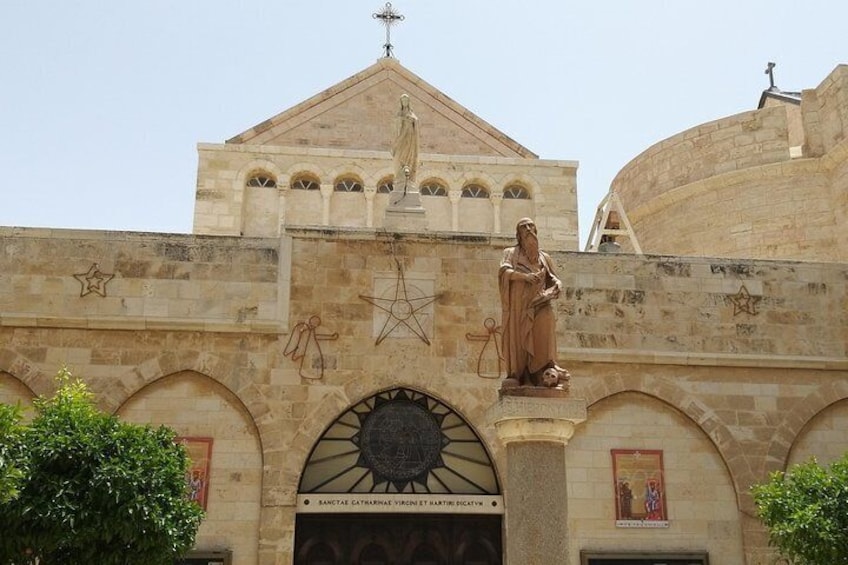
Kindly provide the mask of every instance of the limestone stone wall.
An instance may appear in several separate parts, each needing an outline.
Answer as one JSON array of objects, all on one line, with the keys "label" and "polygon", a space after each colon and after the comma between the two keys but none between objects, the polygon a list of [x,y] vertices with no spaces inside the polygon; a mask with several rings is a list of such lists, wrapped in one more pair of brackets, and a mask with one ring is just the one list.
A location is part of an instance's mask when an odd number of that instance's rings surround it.
[{"label": "limestone stone wall", "polygon": [[[755,169],[705,180],[686,187],[660,205],[650,205],[633,215],[638,219],[637,236],[643,251],[657,253],[678,253],[682,255],[805,259],[810,260],[839,260],[843,252],[837,243],[839,235],[835,223],[835,212],[827,175],[818,172],[815,163],[808,161],[793,162]],[[657,212],[652,215],[648,208]]]},{"label": "limestone stone wall", "polygon": [[848,190],[845,189],[848,187],[848,142],[840,144],[832,153],[834,163],[839,163],[834,168],[830,176],[831,180],[831,200],[834,212],[836,226],[844,226],[848,225]]},{"label": "limestone stone wall", "polygon": [[844,437],[845,431],[848,427],[848,401],[842,400],[829,406],[816,416],[805,428],[792,449],[789,459],[789,466],[809,461],[813,457],[822,465],[829,464],[845,455],[845,444]]},{"label": "limestone stone wall", "polygon": [[31,413],[32,401],[34,397],[33,392],[27,387],[17,378],[12,376],[5,372],[0,372],[0,403],[12,405],[19,405],[28,419],[31,417]]},{"label": "limestone stone wall", "polygon": [[619,195],[629,214],[633,214],[642,206],[681,186],[721,174],[767,164],[788,160],[789,153],[787,119],[785,107],[777,106],[743,113],[706,123],[677,134],[652,146],[628,163],[613,180],[613,188]]},{"label": "limestone stone wall", "polygon": [[816,89],[804,90],[802,97],[802,111],[806,141],[806,150],[809,155],[818,157],[823,156],[839,146],[845,140],[848,129],[848,65],[842,65],[838,66]]},{"label": "limestone stone wall", "polygon": [[[768,472],[787,469],[793,463],[824,451],[845,453],[848,442],[828,432],[834,420],[826,417],[830,406],[843,401],[848,390],[845,384],[846,370],[826,371],[795,369],[746,368],[741,360],[686,366],[635,363],[627,367],[625,358],[611,365],[597,362],[570,364],[571,370],[586,377],[582,390],[589,403],[589,419],[565,450],[570,462],[580,460],[594,470],[585,472],[590,484],[574,486],[584,492],[588,489],[612,489],[611,447],[663,449],[668,493],[679,491],[667,501],[671,520],[684,522],[659,532],[621,532],[608,523],[588,531],[578,525],[580,534],[593,539],[592,547],[603,547],[616,544],[611,540],[616,530],[633,544],[660,544],[664,548],[683,547],[678,536],[682,529],[701,539],[712,555],[730,555],[740,531],[746,560],[738,556],[728,561],[752,564],[770,563],[766,535],[756,518],[748,487],[767,478]],[[694,475],[688,467],[690,456],[710,474],[703,487],[718,500],[726,500],[726,484],[732,484],[736,518],[731,518],[726,505],[703,505],[700,495],[686,482]],[[577,508],[592,508],[585,494],[568,499],[570,520],[580,520]],[[600,417],[609,399],[617,399],[618,417],[609,423],[609,417]],[[671,429],[664,426],[675,411],[688,423]],[[812,448],[811,442],[828,436],[829,444]],[[608,423],[597,436],[593,431],[595,423]],[[593,459],[581,452],[585,445],[592,446]],[[695,427],[694,435],[685,431],[688,424]],[[586,517],[599,520],[597,510]],[[814,419],[824,411],[823,423]],[[701,508],[695,517],[693,507]],[[572,455],[570,447],[579,448]]]},{"label": "limestone stone wall", "polygon": [[[195,234],[240,235],[275,237],[286,226],[330,226],[380,229],[383,225],[389,195],[377,193],[378,187],[394,177],[389,152],[298,148],[269,146],[200,144],[194,227]],[[576,162],[498,157],[464,157],[423,154],[417,178],[418,184],[434,181],[445,187],[446,196],[422,196],[428,231],[496,234],[513,234],[516,220],[529,215],[536,220],[545,243],[559,250],[576,250],[578,246],[576,183]],[[364,191],[357,193],[334,192],[335,183],[342,178],[353,178],[362,185]],[[276,180],[276,189],[245,186],[251,175],[260,172]],[[463,187],[471,183],[482,186],[490,197],[482,199],[460,197]],[[320,190],[291,190],[291,182],[305,175],[315,180]],[[529,193],[529,200],[503,198],[503,191],[511,185],[519,185]]]},{"label": "limestone stone wall", "polygon": [[[274,328],[286,325],[287,277],[280,269],[287,269],[286,251],[279,240],[224,239],[181,235],[10,228],[0,228],[3,247],[0,256],[0,320],[3,325],[135,329],[175,327],[203,331],[240,331]],[[88,362],[92,352],[81,352],[66,360]]]},{"label": "limestone stone wall", "polygon": [[[644,253],[684,255],[774,258],[801,260],[846,260],[845,247],[838,244],[845,215],[846,112],[848,97],[846,66],[839,66],[817,89],[804,91],[800,111],[804,135],[799,134],[797,110],[784,105],[775,105],[702,124],[657,143],[625,166],[613,181],[611,188],[619,195]],[[796,150],[802,139],[803,151]]]},{"label": "limestone stone wall", "polygon": [[772,97],[767,97],[764,93],[761,103],[764,107],[780,107],[784,108],[786,112],[788,136],[788,140],[791,151],[799,150],[804,143],[805,136],[801,110],[800,105],[783,99],[779,99]]},{"label": "limestone stone wall", "polygon": [[586,349],[618,355],[624,352],[647,356],[661,354],[684,364],[696,362],[699,355],[715,358],[730,355],[746,356],[751,365],[783,359],[840,359],[845,357],[845,323],[846,289],[842,264],[800,263],[708,258],[565,253],[557,255],[565,290],[557,305],[561,347],[577,353]]},{"label": "limestone stone wall", "polygon": [[[0,244],[0,398],[27,398],[54,390],[53,376],[63,363],[90,385],[103,409],[137,421],[174,426],[180,433],[215,437],[210,515],[198,541],[202,546],[236,546],[236,565],[291,563],[299,477],[313,445],[334,419],[358,401],[395,386],[411,387],[446,402],[468,421],[490,451],[501,479],[505,470],[504,451],[485,416],[496,399],[499,382],[485,321],[500,318],[495,271],[510,237],[434,234],[413,236],[356,229],[290,229],[286,237],[266,239],[8,229]],[[848,395],[848,295],[843,264],[553,252],[565,289],[557,304],[560,362],[572,372],[572,395],[587,399],[590,420],[578,427],[568,448],[569,520],[575,536],[571,550],[618,547],[707,548],[717,561],[760,565],[768,552],[763,530],[755,521],[748,486],[794,461],[848,449],[839,429]],[[614,528],[610,448],[662,449],[665,455],[670,528],[621,531]],[[418,312],[425,340],[403,324],[386,334],[386,306],[402,287],[410,298],[435,298]],[[105,284],[106,294],[79,295],[82,283],[74,277],[96,261],[112,278]],[[286,354],[292,340],[310,322],[315,340],[302,363]],[[138,311],[122,309],[142,289]],[[180,304],[192,295],[197,321]],[[146,315],[145,300],[162,299]]]}]

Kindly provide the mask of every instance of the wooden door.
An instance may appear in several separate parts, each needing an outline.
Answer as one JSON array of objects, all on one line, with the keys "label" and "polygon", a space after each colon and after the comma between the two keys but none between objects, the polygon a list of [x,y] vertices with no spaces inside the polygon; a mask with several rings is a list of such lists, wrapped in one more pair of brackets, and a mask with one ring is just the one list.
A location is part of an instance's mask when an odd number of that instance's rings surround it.
[{"label": "wooden door", "polygon": [[502,565],[501,516],[405,515],[306,514],[297,516],[295,539],[295,565]]}]

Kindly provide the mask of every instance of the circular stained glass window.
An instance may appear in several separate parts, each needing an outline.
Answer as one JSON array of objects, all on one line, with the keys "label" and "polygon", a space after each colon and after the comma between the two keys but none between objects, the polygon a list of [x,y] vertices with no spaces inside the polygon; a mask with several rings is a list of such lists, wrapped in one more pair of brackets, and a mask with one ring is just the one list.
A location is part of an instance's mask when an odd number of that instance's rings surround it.
[{"label": "circular stained glass window", "polygon": [[366,464],[381,476],[390,481],[408,481],[422,478],[432,468],[440,464],[440,453],[442,445],[442,435],[437,421],[425,408],[418,404],[410,402],[395,402],[384,404],[374,409],[364,423],[360,439],[360,446]]}]

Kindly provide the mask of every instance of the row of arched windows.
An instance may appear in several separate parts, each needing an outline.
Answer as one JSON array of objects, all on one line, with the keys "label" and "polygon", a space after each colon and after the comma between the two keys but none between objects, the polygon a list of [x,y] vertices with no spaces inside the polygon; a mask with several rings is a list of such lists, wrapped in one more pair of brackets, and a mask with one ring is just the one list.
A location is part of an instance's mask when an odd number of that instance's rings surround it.
[{"label": "row of arched windows", "polygon": [[[427,179],[419,185],[419,191],[422,196],[446,197],[449,189],[441,181],[434,179]],[[319,180],[310,174],[298,174],[291,177],[290,190],[319,190],[320,186]],[[334,191],[352,193],[363,192],[363,183],[354,176],[341,176],[334,182]],[[249,176],[245,186],[251,187],[270,188],[277,188],[277,182],[273,175],[264,172],[256,172]],[[490,198],[490,190],[481,184],[472,182],[463,186],[461,196],[465,198]],[[502,196],[506,199],[530,199],[530,191],[519,183],[512,183],[504,188]],[[390,176],[381,180],[378,184],[377,193],[387,194],[393,191],[393,181]]]}]

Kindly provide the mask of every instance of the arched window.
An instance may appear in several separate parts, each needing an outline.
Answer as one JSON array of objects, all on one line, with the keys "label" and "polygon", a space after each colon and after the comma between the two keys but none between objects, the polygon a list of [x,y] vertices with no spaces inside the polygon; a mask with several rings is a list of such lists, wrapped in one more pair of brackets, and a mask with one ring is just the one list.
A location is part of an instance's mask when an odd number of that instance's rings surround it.
[{"label": "arched window", "polygon": [[464,198],[488,198],[489,194],[487,190],[481,185],[472,183],[465,186],[462,190],[461,196]]},{"label": "arched window", "polygon": [[270,174],[259,172],[251,175],[247,181],[246,186],[251,187],[273,188],[276,187],[276,181]]},{"label": "arched window", "polygon": [[342,177],[335,182],[334,189],[337,192],[363,192],[363,187],[360,181],[353,177]]},{"label": "arched window", "polygon": [[437,181],[426,181],[422,183],[419,189],[421,196],[440,196],[442,197],[447,196],[447,189],[444,185]]},{"label": "arched window", "polygon": [[391,177],[387,177],[383,179],[378,183],[377,194],[387,194],[393,192],[393,182]]},{"label": "arched window", "polygon": [[516,184],[508,185],[504,190],[503,195],[504,199],[530,199],[530,194],[528,190],[524,187],[520,185]]},{"label": "arched window", "polygon": [[291,189],[296,190],[320,190],[320,184],[318,180],[310,175],[301,174],[293,177],[290,186]]},{"label": "arched window", "polygon": [[360,402],[343,413],[324,433],[314,447],[306,463],[299,487],[299,493],[352,493],[471,494],[482,495],[499,494],[500,490],[494,468],[484,445],[474,431],[460,415],[438,400],[413,390],[398,388],[377,394]]}]

